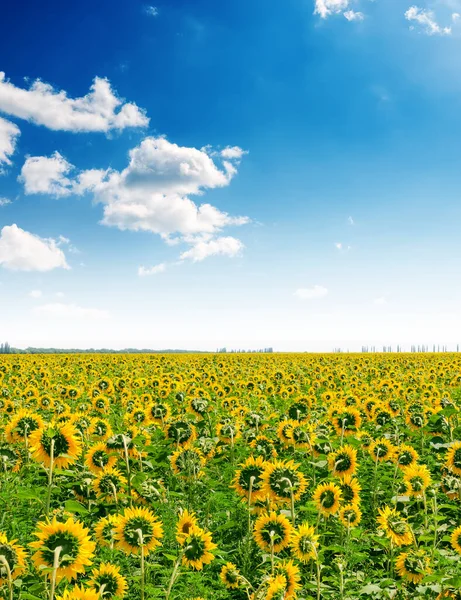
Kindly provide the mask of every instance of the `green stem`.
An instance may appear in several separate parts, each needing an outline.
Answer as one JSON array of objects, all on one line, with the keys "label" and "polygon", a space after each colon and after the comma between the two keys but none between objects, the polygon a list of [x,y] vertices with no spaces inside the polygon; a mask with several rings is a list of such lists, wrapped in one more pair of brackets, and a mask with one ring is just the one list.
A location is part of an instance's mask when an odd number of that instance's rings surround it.
[{"label": "green stem", "polygon": [[63,548],[59,546],[55,548],[54,553],[53,568],[51,582],[50,595],[49,600],[54,600],[55,591],[57,575],[57,571],[59,566],[59,561],[61,552]]},{"label": "green stem", "polygon": [[52,481],[53,477],[54,455],[55,439],[52,439],[50,449],[50,464],[48,472],[48,486],[47,493],[46,506],[45,513],[47,518],[49,518],[50,505],[51,501]]},{"label": "green stem", "polygon": [[4,566],[6,570],[7,576],[7,581],[9,596],[9,600],[13,600],[13,583],[11,570],[9,565],[8,562],[4,556],[0,555],[0,561]]}]

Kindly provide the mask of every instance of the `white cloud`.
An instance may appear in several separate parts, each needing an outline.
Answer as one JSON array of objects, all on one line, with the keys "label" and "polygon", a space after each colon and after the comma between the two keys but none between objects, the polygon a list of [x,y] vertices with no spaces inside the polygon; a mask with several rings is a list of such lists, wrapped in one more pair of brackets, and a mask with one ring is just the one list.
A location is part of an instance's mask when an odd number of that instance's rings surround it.
[{"label": "white cloud", "polygon": [[41,298],[42,296],[42,291],[40,290],[31,290],[33,291],[29,292],[29,296],[32,298]]},{"label": "white cloud", "polygon": [[49,238],[43,238],[23,230],[15,224],[8,226],[4,226],[0,233],[0,265],[11,270],[34,271],[48,271],[59,267],[69,269],[64,254],[57,244],[56,240]]},{"label": "white cloud", "polygon": [[165,263],[161,263],[152,267],[147,267],[142,266],[138,268],[138,275],[142,277],[144,276],[148,276],[153,275],[160,273],[165,272],[167,267]]},{"label": "white cloud", "polygon": [[25,194],[49,194],[58,197],[69,196],[72,192],[74,184],[67,176],[73,167],[59,152],[55,152],[51,157],[28,157],[23,165],[20,176],[18,180],[24,183]]},{"label": "white cloud", "polygon": [[348,219],[349,226],[350,225],[352,226],[355,225],[355,222],[353,218],[351,217],[353,216],[349,216]]},{"label": "white cloud", "polygon": [[336,242],[334,245],[338,251],[339,250],[341,252],[346,252],[350,250],[351,248],[351,246],[349,245],[345,246],[344,244],[340,242]]},{"label": "white cloud", "polygon": [[343,13],[345,18],[349,21],[363,21],[365,17],[363,13],[361,12],[356,12],[352,10],[348,10]]},{"label": "white cloud", "polygon": [[326,18],[332,14],[337,14],[341,13],[348,8],[349,0],[316,0],[315,5],[315,9],[314,14],[319,14],[321,18]]},{"label": "white cloud", "polygon": [[248,154],[248,151],[246,151],[237,146],[233,146],[233,147],[228,146],[221,151],[221,156],[226,159],[234,159],[239,160],[246,154]]},{"label": "white cloud", "polygon": [[375,299],[374,299],[373,303],[376,305],[383,305],[387,304],[387,299],[384,297],[379,297]]},{"label": "white cloud", "polygon": [[[81,171],[72,180],[68,176],[73,167],[57,152],[50,157],[28,157],[22,171],[21,179],[24,183],[26,193],[48,193],[58,196],[65,196],[71,193],[80,194],[92,191],[95,202],[103,204],[103,215],[102,224],[116,227],[122,230],[149,231],[158,234],[169,244],[185,241],[195,246],[201,241],[201,250],[193,250],[191,257],[207,254],[233,252],[224,242],[214,242],[204,249],[203,245],[226,226],[247,224],[250,220],[244,216],[232,216],[207,203],[198,205],[190,199],[188,195],[202,195],[205,190],[227,186],[238,171],[234,163],[223,159],[221,169],[211,158],[211,150],[182,147],[170,142],[163,137],[147,137],[129,153],[129,164],[123,171],[99,170]],[[233,153],[235,159],[238,154],[234,146]],[[206,240],[202,239],[205,234],[209,236]]]},{"label": "white cloud", "polygon": [[227,236],[229,237],[218,237],[214,239],[197,241],[192,248],[184,252],[180,256],[181,260],[189,259],[195,262],[201,261],[208,257],[215,255],[222,255],[230,257],[234,257],[240,254],[244,247],[243,243],[239,240],[233,237]]},{"label": "white cloud", "polygon": [[157,7],[153,6],[146,6],[145,8],[145,12],[147,15],[155,17],[158,16],[159,12]]},{"label": "white cloud", "polygon": [[[420,8],[414,5],[409,8],[405,13],[405,18],[409,21],[414,22],[420,25],[423,32],[429,35],[450,35],[452,31],[451,27],[441,27],[435,19],[435,15],[433,11]],[[457,20],[455,16],[453,20]],[[415,28],[412,25],[411,29]]]},{"label": "white cloud", "polygon": [[92,308],[87,308],[81,307],[75,304],[55,303],[50,303],[35,308],[34,312],[38,314],[54,317],[73,319],[92,319],[97,320],[109,318],[109,313],[104,310]]},{"label": "white cloud", "polygon": [[56,131],[91,132],[107,132],[114,129],[121,130],[130,127],[146,127],[149,121],[144,112],[133,103],[126,103],[115,95],[108,80],[103,78],[96,77],[93,82],[87,95],[73,99],[68,97],[66,91],[59,91],[38,79],[33,82],[29,89],[17,87],[5,78],[5,73],[0,71],[0,112],[30,121]]},{"label": "white cloud", "polygon": [[0,207],[2,207],[11,204],[11,200],[8,199],[4,197],[0,197]]},{"label": "white cloud", "polygon": [[7,165],[11,165],[11,161],[9,157],[15,152],[17,138],[20,134],[20,129],[13,123],[0,117],[0,165],[3,163]]},{"label": "white cloud", "polygon": [[294,295],[300,299],[304,300],[308,300],[321,298],[325,297],[328,293],[328,289],[320,285],[315,285],[310,288],[301,288],[295,291]]}]

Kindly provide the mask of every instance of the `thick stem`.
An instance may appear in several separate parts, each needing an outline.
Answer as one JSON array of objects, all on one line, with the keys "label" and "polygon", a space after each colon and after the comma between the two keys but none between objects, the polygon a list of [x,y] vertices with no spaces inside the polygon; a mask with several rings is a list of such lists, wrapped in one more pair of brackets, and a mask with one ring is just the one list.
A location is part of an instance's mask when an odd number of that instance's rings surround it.
[{"label": "thick stem", "polygon": [[129,459],[128,450],[127,439],[125,435],[122,435],[122,438],[124,447],[124,451],[126,466],[127,474],[128,490],[129,502],[131,508],[132,506],[131,483],[131,476]]},{"label": "thick stem", "polygon": [[0,555],[0,563],[1,565],[2,563],[5,568],[7,576],[7,581],[9,596],[9,600],[13,600],[13,582],[11,570],[9,565],[8,562],[4,556]]},{"label": "thick stem", "polygon": [[50,505],[51,501],[52,481],[53,477],[54,457],[55,439],[52,439],[50,449],[50,464],[48,474],[48,486],[47,493],[46,506],[45,513],[47,518],[49,517]]},{"label": "thick stem", "polygon": [[53,568],[51,582],[50,595],[49,599],[54,600],[55,590],[56,584],[57,572],[59,565],[59,560],[62,549],[61,545],[55,548],[54,553]]},{"label": "thick stem", "polygon": [[141,553],[141,565],[140,563],[141,571],[141,600],[144,600],[145,596],[145,566],[144,545],[143,534],[141,529],[136,529],[140,543]]}]

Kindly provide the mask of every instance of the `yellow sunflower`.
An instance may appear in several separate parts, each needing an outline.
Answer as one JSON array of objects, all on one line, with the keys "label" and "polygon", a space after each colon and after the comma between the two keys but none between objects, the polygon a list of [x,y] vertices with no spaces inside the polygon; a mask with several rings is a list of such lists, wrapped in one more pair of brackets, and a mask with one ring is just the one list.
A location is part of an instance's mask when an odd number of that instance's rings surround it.
[{"label": "yellow sunflower", "polygon": [[50,426],[46,426],[33,432],[29,438],[31,454],[37,462],[42,462],[46,467],[50,467],[52,452],[53,454],[53,463],[56,468],[66,468],[70,465],[76,462],[81,453],[82,445],[79,435],[75,427],[69,423],[63,424],[55,424]]},{"label": "yellow sunflower", "polygon": [[291,548],[294,555],[301,563],[306,563],[313,559],[315,559],[317,555],[318,542],[319,536],[315,534],[315,529],[307,523],[304,523],[300,525],[292,532],[290,542]]},{"label": "yellow sunflower", "polygon": [[256,458],[250,456],[245,462],[240,465],[240,469],[236,471],[232,486],[243,499],[248,500],[250,491],[251,488],[251,497],[254,502],[265,496],[265,492],[262,488],[263,484],[262,476],[267,465],[266,461],[260,456]]},{"label": "yellow sunflower", "polygon": [[268,580],[268,585],[265,600],[282,600],[285,596],[286,586],[287,584],[285,576],[281,574],[270,577]]},{"label": "yellow sunflower", "polygon": [[327,516],[334,514],[339,510],[340,502],[342,495],[341,488],[333,483],[322,483],[317,486],[312,498],[318,509],[321,513]]},{"label": "yellow sunflower", "polygon": [[89,450],[86,456],[85,463],[91,472],[97,474],[101,473],[104,469],[108,468],[110,469],[114,467],[117,461],[117,457],[108,451],[105,442],[99,442],[92,446]]},{"label": "yellow sunflower", "polygon": [[75,585],[72,589],[68,589],[64,591],[62,596],[58,596],[56,600],[101,600],[101,595],[95,589],[91,588],[85,588],[82,586]]},{"label": "yellow sunflower", "polygon": [[361,487],[357,478],[351,475],[347,475],[340,479],[339,486],[342,492],[341,501],[346,504],[358,504],[360,501],[360,495]]},{"label": "yellow sunflower", "polygon": [[38,540],[30,543],[30,547],[37,550],[32,557],[32,561],[39,572],[44,567],[52,570],[59,547],[59,565],[56,572],[58,581],[64,578],[70,580],[74,579],[80,574],[85,572],[85,567],[91,565],[91,561],[95,548],[95,543],[90,539],[89,532],[81,523],[70,518],[65,522],[58,522],[55,517],[51,522],[39,522],[34,533]]},{"label": "yellow sunflower", "polygon": [[240,574],[235,564],[229,562],[222,567],[220,574],[220,579],[228,589],[237,589],[240,584]]},{"label": "yellow sunflower", "polygon": [[303,474],[299,471],[299,465],[292,460],[287,461],[277,460],[273,462],[267,462],[265,469],[261,476],[262,482],[262,490],[264,494],[269,496],[276,501],[290,501],[292,497],[296,501],[300,499],[307,487],[307,481]]},{"label": "yellow sunflower", "polygon": [[349,445],[346,445],[335,452],[328,454],[328,463],[333,475],[343,478],[346,476],[350,476],[354,474],[357,468],[357,453],[356,449]]},{"label": "yellow sunflower", "polygon": [[290,560],[284,560],[277,563],[276,570],[276,574],[284,576],[286,581],[285,598],[286,600],[290,600],[296,598],[297,591],[301,588],[300,581],[301,579],[299,567]]},{"label": "yellow sunflower", "polygon": [[176,526],[176,538],[179,543],[182,543],[183,539],[187,536],[191,528],[198,525],[197,519],[194,513],[190,513],[188,510],[184,510],[180,515],[179,520]]},{"label": "yellow sunflower", "polygon": [[91,578],[88,585],[99,593],[102,598],[108,597],[111,598],[122,598],[125,596],[128,586],[126,578],[121,575],[119,567],[110,563],[102,563],[95,569],[93,569]]},{"label": "yellow sunflower", "polygon": [[159,519],[147,508],[144,507],[138,508],[126,508],[123,514],[119,517],[115,526],[115,537],[117,547],[128,554],[140,554],[142,545],[146,555],[157,547],[161,545],[160,539],[163,537],[163,527]]},{"label": "yellow sunflower", "polygon": [[119,518],[115,515],[109,515],[109,516],[101,518],[98,522],[95,527],[95,535],[99,545],[102,546],[112,547],[114,543],[115,539],[115,528]]},{"label": "yellow sunflower", "polygon": [[391,442],[385,438],[380,438],[380,439],[373,441],[369,447],[369,451],[374,461],[382,462],[387,461],[392,459],[395,451],[395,448]]},{"label": "yellow sunflower", "polygon": [[109,467],[102,470],[92,483],[92,486],[97,497],[102,500],[108,502],[115,500],[117,502],[119,494],[123,492],[127,483],[126,479],[119,470],[113,467]]},{"label": "yellow sunflower", "polygon": [[447,466],[453,473],[457,475],[461,475],[461,441],[457,441],[452,444],[449,448],[447,454]]},{"label": "yellow sunflower", "polygon": [[396,449],[393,458],[400,469],[404,469],[406,467],[413,465],[418,461],[419,457],[418,453],[413,447],[406,444],[400,444]]},{"label": "yellow sunflower", "polygon": [[354,527],[358,525],[361,520],[362,514],[358,505],[356,504],[348,504],[340,508],[339,513],[339,518],[343,525],[348,528]]},{"label": "yellow sunflower", "polygon": [[44,427],[44,422],[42,418],[39,414],[30,411],[26,409],[21,409],[17,414],[16,413],[5,428],[5,435],[7,442],[14,443],[22,441],[27,437],[28,438],[35,431]]},{"label": "yellow sunflower", "polygon": [[379,515],[377,519],[380,529],[384,531],[387,536],[395,546],[405,546],[411,544],[413,541],[413,536],[409,525],[396,509],[385,506],[383,509],[379,508]]},{"label": "yellow sunflower", "polygon": [[431,478],[429,470],[426,465],[420,465],[416,464],[405,468],[403,471],[403,478],[407,489],[407,493],[411,496],[418,497],[422,497],[426,489],[431,483]]},{"label": "yellow sunflower", "polygon": [[211,534],[194,525],[189,530],[187,535],[182,540],[183,551],[182,560],[182,565],[198,570],[202,570],[204,565],[210,564],[215,557],[212,553],[217,547],[212,541]]},{"label": "yellow sunflower", "polygon": [[16,544],[16,540],[8,540],[6,534],[0,531],[0,558],[4,559],[0,562],[0,587],[3,585],[8,583],[8,575],[6,566],[3,561],[6,561],[12,578],[14,580],[24,572],[26,568],[26,552],[20,545]]},{"label": "yellow sunflower", "polygon": [[272,512],[268,514],[266,513],[261,515],[256,519],[254,527],[254,539],[262,551],[270,551],[272,545],[274,553],[278,553],[289,545],[291,536],[293,529],[291,524],[285,515]]},{"label": "yellow sunflower", "polygon": [[396,560],[396,568],[398,573],[401,577],[410,581],[413,583],[418,583],[423,579],[425,575],[431,573],[430,563],[429,558],[426,554],[424,549],[412,549],[408,551],[401,553]]},{"label": "yellow sunflower", "polygon": [[451,544],[454,550],[459,554],[461,554],[461,526],[458,526],[453,532],[451,536]]}]

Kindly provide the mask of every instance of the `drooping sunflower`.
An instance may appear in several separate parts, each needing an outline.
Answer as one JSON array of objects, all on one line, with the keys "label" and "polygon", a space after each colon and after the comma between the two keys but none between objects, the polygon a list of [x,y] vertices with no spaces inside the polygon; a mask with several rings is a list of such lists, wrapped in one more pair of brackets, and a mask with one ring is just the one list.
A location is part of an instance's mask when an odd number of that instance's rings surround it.
[{"label": "drooping sunflower", "polygon": [[76,462],[81,453],[82,445],[79,435],[73,425],[69,423],[46,426],[33,432],[29,438],[31,454],[37,462],[42,462],[46,467],[50,467],[52,453],[53,453],[53,465],[58,468],[66,468],[70,465]]},{"label": "drooping sunflower", "polygon": [[95,548],[95,544],[91,539],[88,531],[81,522],[69,518],[66,522],[57,522],[56,517],[50,522],[39,522],[34,533],[38,540],[30,543],[30,547],[37,550],[31,559],[38,571],[45,567],[52,570],[55,559],[55,552],[60,547],[59,564],[56,574],[58,582],[63,578],[74,580],[80,573],[84,573],[86,566],[91,565],[91,561]]},{"label": "drooping sunflower", "polygon": [[211,533],[205,531],[195,525],[189,529],[187,536],[182,539],[183,552],[182,563],[185,566],[190,567],[196,570],[202,570],[204,565],[210,564],[215,557],[212,553],[217,547],[212,541]]},{"label": "drooping sunflower", "polygon": [[22,459],[19,449],[11,445],[4,443],[0,443],[0,471],[5,472],[9,471],[13,472],[17,472],[21,469]]},{"label": "drooping sunflower", "polygon": [[340,480],[339,484],[342,494],[341,501],[346,504],[358,504],[360,501],[360,495],[361,487],[358,480],[355,476],[351,475],[346,475]]},{"label": "drooping sunflower", "polygon": [[261,515],[256,519],[254,527],[254,539],[262,551],[270,551],[272,546],[275,553],[279,552],[289,545],[293,528],[290,522],[286,516],[282,514],[278,514],[274,511],[268,514],[266,513]]},{"label": "drooping sunflower", "polygon": [[106,468],[110,469],[114,467],[117,461],[117,457],[108,451],[105,442],[99,442],[90,448],[86,456],[85,463],[92,473],[99,474]]},{"label": "drooping sunflower", "polygon": [[447,466],[453,473],[457,475],[461,475],[461,441],[457,441],[452,444],[449,448],[447,454]]},{"label": "drooping sunflower", "polygon": [[170,459],[172,469],[175,474],[185,479],[193,479],[203,475],[203,467],[205,466],[206,462],[205,458],[200,450],[196,448],[188,447],[190,448],[181,448],[174,452]]},{"label": "drooping sunflower", "polygon": [[265,600],[282,600],[285,596],[287,582],[285,576],[281,574],[277,574],[279,575],[269,577],[268,582],[266,593]]},{"label": "drooping sunflower", "polygon": [[300,525],[292,532],[290,542],[291,548],[294,555],[301,563],[306,563],[313,559],[317,556],[318,541],[319,537],[315,532],[315,528],[307,523],[304,523]]},{"label": "drooping sunflower", "polygon": [[297,422],[293,420],[284,420],[279,423],[277,430],[277,438],[281,441],[284,446],[290,446],[293,442],[293,430]]},{"label": "drooping sunflower", "polygon": [[97,591],[102,598],[115,598],[120,599],[124,597],[128,588],[127,579],[121,575],[119,567],[110,563],[102,563],[95,569],[93,569],[91,578],[88,583],[89,586]]},{"label": "drooping sunflower", "polygon": [[327,516],[334,514],[339,510],[340,502],[342,495],[341,488],[333,483],[323,483],[318,485],[314,492],[312,499],[321,513]]},{"label": "drooping sunflower", "polygon": [[164,430],[166,438],[172,442],[183,447],[188,446],[196,439],[196,431],[194,425],[184,420],[175,420],[177,421],[172,421],[166,425]]},{"label": "drooping sunflower", "polygon": [[328,454],[328,463],[333,475],[340,477],[342,479],[346,476],[350,476],[354,474],[357,468],[357,451],[351,445],[346,445],[335,452]]},{"label": "drooping sunflower", "polygon": [[141,506],[136,508],[126,508],[123,514],[120,515],[115,526],[115,537],[117,547],[122,550],[127,554],[140,554],[142,545],[146,555],[157,547],[161,545],[160,539],[163,537],[163,527],[161,521],[147,508]]},{"label": "drooping sunflower", "polygon": [[232,420],[226,419],[226,422],[222,423],[218,423],[216,429],[216,434],[220,441],[229,444],[234,444],[241,436],[241,423],[237,420]]},{"label": "drooping sunflower", "polygon": [[261,477],[262,481],[262,490],[264,494],[268,495],[276,501],[286,502],[291,500],[292,496],[294,501],[298,501],[307,488],[307,481],[303,473],[299,471],[299,465],[292,460],[287,461],[275,460],[276,461],[266,463],[265,469]]},{"label": "drooping sunflower", "polygon": [[262,477],[267,463],[260,455],[256,459],[252,456],[240,465],[240,469],[236,471],[232,486],[244,500],[248,500],[250,491],[251,488],[251,497],[253,502],[265,496],[266,492],[262,489],[263,483]]},{"label": "drooping sunflower", "polygon": [[148,406],[148,413],[152,421],[158,424],[164,425],[169,419],[171,415],[171,408],[167,403],[157,402]]},{"label": "drooping sunflower", "polygon": [[413,465],[418,461],[419,457],[418,453],[413,447],[406,444],[400,444],[396,449],[393,458],[400,469],[404,469],[406,467]]},{"label": "drooping sunflower", "polygon": [[104,441],[111,437],[113,433],[112,428],[107,420],[101,417],[93,419],[88,432],[93,438],[100,441]]},{"label": "drooping sunflower", "polygon": [[339,513],[339,518],[342,524],[347,528],[351,528],[356,526],[361,522],[362,513],[358,505],[359,504],[348,504],[340,508]]},{"label": "drooping sunflower", "polygon": [[422,497],[424,494],[426,489],[431,483],[431,477],[430,472],[426,465],[421,464],[421,465],[416,464],[405,468],[403,471],[403,477],[406,488],[407,494],[414,497]]},{"label": "drooping sunflower", "polygon": [[222,568],[220,574],[220,578],[224,585],[229,589],[238,589],[240,582],[240,574],[235,564],[228,562]]},{"label": "drooping sunflower", "polygon": [[67,589],[64,591],[62,596],[58,596],[56,600],[101,600],[101,595],[93,588],[86,588],[82,586],[75,585],[72,589]]},{"label": "drooping sunflower", "polygon": [[310,450],[312,451],[317,437],[312,424],[305,422],[296,422],[292,430],[292,443],[295,449]]},{"label": "drooping sunflower", "polygon": [[457,553],[461,555],[461,526],[458,526],[453,532],[450,539],[452,547]]},{"label": "drooping sunflower", "polygon": [[5,436],[8,442],[13,443],[23,441],[26,437],[28,438],[35,431],[44,427],[44,422],[42,418],[39,414],[30,411],[26,409],[21,409],[17,414],[16,413],[5,428]]},{"label": "drooping sunflower", "polygon": [[385,438],[380,438],[380,439],[373,441],[369,447],[369,451],[372,457],[373,461],[382,462],[386,461],[391,460],[395,452],[395,448],[389,440]]},{"label": "drooping sunflower", "polygon": [[296,598],[297,591],[301,588],[300,581],[301,579],[299,567],[291,560],[284,560],[277,563],[276,570],[276,574],[282,575],[285,577],[286,581],[285,599],[288,600]]},{"label": "drooping sunflower", "polygon": [[264,435],[260,434],[255,437],[249,444],[250,448],[258,455],[263,457],[266,460],[277,457],[277,451],[275,447],[274,443],[271,439]]},{"label": "drooping sunflower", "polygon": [[98,522],[95,527],[95,536],[100,546],[112,547],[114,543],[115,539],[115,528],[119,518],[115,515],[109,515],[109,516],[101,518]]},{"label": "drooping sunflower", "polygon": [[349,436],[357,433],[361,426],[362,422],[362,418],[358,409],[354,407],[350,406],[340,410],[332,417],[332,423],[338,436]]},{"label": "drooping sunflower", "polygon": [[424,549],[411,549],[406,552],[401,553],[396,560],[396,568],[398,573],[401,577],[410,581],[413,583],[418,583],[423,579],[425,575],[431,573],[430,561]]},{"label": "drooping sunflower", "polygon": [[397,509],[387,506],[379,509],[379,515],[377,519],[380,529],[382,529],[395,546],[405,546],[411,544],[413,541],[413,537],[410,526],[397,510]]},{"label": "drooping sunflower", "polygon": [[127,480],[117,468],[111,467],[102,470],[94,480],[92,484],[93,489],[99,499],[108,502],[113,501],[117,501],[118,495],[123,492],[127,484]]},{"label": "drooping sunflower", "polygon": [[0,531],[0,556],[3,560],[0,563],[0,588],[1,586],[8,583],[8,575],[6,566],[3,561],[6,561],[12,578],[14,580],[24,572],[26,568],[26,552],[22,547],[15,542],[18,540],[8,540],[6,534]]}]

